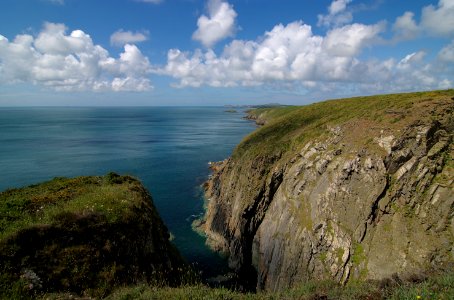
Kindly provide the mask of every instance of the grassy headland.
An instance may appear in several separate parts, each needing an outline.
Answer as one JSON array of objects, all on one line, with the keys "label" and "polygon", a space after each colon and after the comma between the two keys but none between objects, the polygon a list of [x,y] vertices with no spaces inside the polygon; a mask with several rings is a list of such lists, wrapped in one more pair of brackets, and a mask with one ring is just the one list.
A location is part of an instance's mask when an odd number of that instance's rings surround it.
[{"label": "grassy headland", "polygon": [[68,178],[56,178],[48,182],[19,189],[11,189],[0,193],[0,298],[20,298],[37,297],[43,293],[67,291],[74,294],[101,297],[106,295],[116,286],[141,282],[170,285],[179,284],[186,279],[192,280],[192,273],[169,241],[169,234],[152,203],[151,197],[138,180],[128,176],[120,176],[114,173],[103,176]]},{"label": "grassy headland", "polygon": [[444,103],[449,104],[454,101],[454,90],[446,90],[442,91],[420,92],[414,93],[381,95],[332,100],[325,101],[304,106],[292,106],[273,108],[261,108],[250,110],[249,114],[254,118],[263,120],[266,125],[247,136],[236,148],[233,155],[245,159],[252,155],[263,156],[273,153],[282,153],[294,149],[299,149],[307,140],[317,138],[329,133],[328,128],[338,124],[347,124],[357,131],[351,133],[357,139],[378,134],[374,130],[387,127],[390,129],[402,127],[422,118],[430,118],[435,114],[431,109],[435,104]]}]

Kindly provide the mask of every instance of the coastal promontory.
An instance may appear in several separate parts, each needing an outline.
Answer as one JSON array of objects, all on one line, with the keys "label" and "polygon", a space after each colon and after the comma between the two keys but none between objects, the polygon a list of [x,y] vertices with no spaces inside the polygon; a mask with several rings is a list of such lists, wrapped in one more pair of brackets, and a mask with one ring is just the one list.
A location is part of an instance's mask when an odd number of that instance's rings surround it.
[{"label": "coastal promontory", "polygon": [[311,280],[333,280],[342,284],[358,281],[394,279],[405,280],[444,270],[452,270],[454,259],[454,184],[453,144],[454,120],[454,90],[384,95],[327,101],[300,107],[267,108],[250,111],[250,116],[264,125],[244,139],[236,148],[231,157],[216,165],[212,176],[206,184],[207,212],[202,227],[208,237],[208,244],[229,256],[230,266],[234,268],[260,290],[278,290],[294,287]]},{"label": "coastal promontory", "polygon": [[105,176],[99,176],[68,178],[57,178],[44,183],[18,189],[10,189],[0,193],[0,299],[22,298],[34,298],[45,293],[62,293],[99,298],[107,295],[116,287],[141,283],[146,283],[156,286],[169,286],[176,285],[191,277],[191,272],[175,248],[169,241],[169,232],[159,216],[150,195],[138,180],[132,177],[110,173]]}]

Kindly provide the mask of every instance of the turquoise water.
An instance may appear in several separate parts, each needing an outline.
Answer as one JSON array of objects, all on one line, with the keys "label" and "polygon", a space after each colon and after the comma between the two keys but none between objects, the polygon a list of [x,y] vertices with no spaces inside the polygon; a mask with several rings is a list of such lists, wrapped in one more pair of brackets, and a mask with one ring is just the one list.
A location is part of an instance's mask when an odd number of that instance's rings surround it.
[{"label": "turquoise water", "polygon": [[89,108],[53,108],[0,108],[0,191],[10,188],[23,186],[47,180],[57,176],[103,175],[110,171],[137,176],[150,191],[161,216],[171,232],[175,237],[174,242],[187,260],[197,265],[206,275],[219,273],[225,270],[225,261],[205,247],[203,238],[192,231],[191,222],[204,211],[200,186],[209,176],[208,162],[221,160],[227,157],[246,134],[256,127],[249,121],[242,119],[243,113],[224,113],[225,107],[143,107]]}]

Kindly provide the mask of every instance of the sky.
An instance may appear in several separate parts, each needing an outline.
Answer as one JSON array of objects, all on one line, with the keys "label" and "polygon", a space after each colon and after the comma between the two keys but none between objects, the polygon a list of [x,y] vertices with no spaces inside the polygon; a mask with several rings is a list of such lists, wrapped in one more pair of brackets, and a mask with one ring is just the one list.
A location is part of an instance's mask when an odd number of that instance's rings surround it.
[{"label": "sky", "polygon": [[454,0],[365,0],[108,0],[2,0],[0,14],[0,106],[137,106],[256,104],[272,103],[293,104],[305,104],[326,99],[365,95],[454,88]]}]

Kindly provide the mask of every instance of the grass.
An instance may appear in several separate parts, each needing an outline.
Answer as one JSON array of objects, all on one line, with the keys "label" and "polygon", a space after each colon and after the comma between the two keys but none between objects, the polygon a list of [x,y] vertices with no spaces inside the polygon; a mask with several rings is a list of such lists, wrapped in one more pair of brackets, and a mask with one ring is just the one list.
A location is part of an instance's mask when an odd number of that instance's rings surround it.
[{"label": "grass", "polygon": [[69,178],[56,178],[48,182],[19,189],[11,189],[0,193],[0,299],[29,299],[38,297],[44,293],[67,291],[75,295],[85,295],[98,298],[106,296],[117,286],[142,282],[155,285],[171,285],[197,281],[197,276],[184,262],[176,249],[169,241],[170,236],[152,203],[151,197],[138,180],[129,176],[120,176],[114,173],[110,173],[105,176],[100,176]]},{"label": "grass", "polygon": [[362,245],[358,243],[355,243],[354,249],[351,260],[354,265],[358,265],[362,263],[366,258],[365,254],[364,253],[364,249]]},{"label": "grass", "polygon": [[184,286],[176,288],[162,287],[152,287],[144,285],[120,288],[106,298],[107,300],[158,299],[211,299],[254,300],[262,299],[267,300],[290,299],[339,299],[343,300],[358,299],[400,299],[454,299],[454,273],[450,272],[415,282],[403,282],[399,280],[356,282],[343,286],[331,281],[311,281],[300,284],[293,288],[275,292],[242,293],[222,288],[210,288],[204,285],[188,286]]},{"label": "grass", "polygon": [[[233,157],[238,160],[244,160],[259,156],[267,156],[294,150],[298,151],[302,145],[310,139],[315,139],[327,134],[329,126],[346,125],[352,125],[354,129],[360,123],[367,123],[364,129],[376,128],[376,135],[381,134],[379,129],[390,129],[400,127],[420,119],[432,117],[431,111],[434,106],[441,103],[450,104],[454,95],[454,90],[425,92],[402,94],[394,94],[352,98],[336,100],[331,100],[300,107],[294,106],[289,107],[267,108],[254,109],[249,112],[253,116],[266,119],[266,125],[252,133],[241,142],[234,151]],[[371,132],[355,132],[353,137],[364,143],[366,148],[370,141]]]},{"label": "grass", "polygon": [[56,178],[51,181],[38,185],[34,185],[21,189],[11,189],[0,193],[0,241],[4,240],[26,227],[38,225],[48,225],[55,221],[58,215],[63,212],[68,213],[88,214],[96,211],[105,215],[109,222],[114,222],[121,216],[129,211],[133,202],[141,199],[140,193],[131,193],[131,188],[136,184],[136,180],[127,176],[121,184],[112,185],[111,180],[116,176],[112,173],[107,176],[99,177]]},{"label": "grass", "polygon": [[[345,287],[331,281],[311,281],[297,285],[293,288],[277,292],[242,293],[222,288],[211,288],[201,284],[169,287],[168,276],[181,276],[181,270],[190,278],[184,282],[194,282],[192,273],[184,269],[180,261],[168,268],[166,279],[161,273],[153,277],[154,272],[162,272],[163,268],[142,268],[165,261],[162,256],[146,257],[151,260],[144,264],[140,257],[150,241],[140,241],[141,233],[153,230],[157,239],[151,242],[154,253],[178,256],[175,249],[168,245],[168,233],[163,224],[154,221],[142,222],[145,215],[159,217],[151,203],[143,202],[150,197],[136,179],[111,173],[105,176],[66,178],[56,178],[49,182],[20,189],[11,189],[0,193],[0,298],[11,299],[41,298],[46,299],[71,299],[74,294],[114,300],[123,299],[454,299],[454,273],[441,274],[418,282],[387,281],[377,282],[351,282]],[[250,112],[253,116],[266,119],[266,125],[252,133],[239,144],[233,154],[236,165],[247,170],[252,166],[261,169],[257,176],[249,178],[242,172],[237,173],[249,182],[251,195],[258,191],[270,168],[280,159],[294,156],[307,141],[321,139],[329,135],[329,127],[341,125],[344,130],[343,141],[347,145],[360,146],[372,151],[380,151],[371,136],[379,136],[382,129],[386,133],[423,119],[436,120],[437,110],[451,104],[454,97],[454,90],[362,97],[323,102],[301,107],[262,108]],[[352,258],[353,264],[360,264],[365,258],[364,250],[359,243],[355,248]],[[82,236],[89,243],[81,244],[73,243],[73,237]],[[343,250],[339,249],[336,254],[338,260],[342,258]],[[307,219],[307,227],[312,229],[311,220]],[[124,247],[113,251],[119,242]],[[440,176],[437,180],[444,182],[448,180]],[[176,284],[183,282],[179,279],[171,283]],[[452,160],[446,164],[452,169]],[[49,287],[39,290],[40,285]],[[49,243],[45,242],[50,237]]]},{"label": "grass", "polygon": [[435,182],[442,185],[447,186],[451,183],[452,179],[452,175],[449,174],[454,174],[454,158],[453,160],[454,154],[454,149],[450,149],[452,150],[446,150],[442,155],[444,162],[443,164],[444,166],[443,172],[438,173],[434,179],[434,183]]},{"label": "grass", "polygon": [[248,186],[243,195],[243,207],[253,206],[253,201],[259,196],[272,169],[279,169],[298,154],[307,142],[325,142],[328,136],[332,136],[331,129],[339,127],[342,131],[339,145],[327,143],[330,150],[337,150],[342,148],[342,155],[347,156],[360,151],[366,151],[370,156],[375,154],[384,158],[387,154],[383,148],[379,146],[376,138],[392,135],[397,138],[404,133],[401,129],[418,122],[437,122],[441,115],[452,118],[452,114],[446,113],[451,107],[454,97],[454,90],[450,90],[370,96],[326,101],[305,106],[295,106],[271,108],[259,108],[249,112],[252,116],[266,120],[265,125],[248,135],[235,149],[232,155],[232,159],[239,186]]}]

